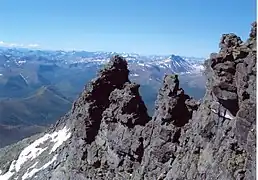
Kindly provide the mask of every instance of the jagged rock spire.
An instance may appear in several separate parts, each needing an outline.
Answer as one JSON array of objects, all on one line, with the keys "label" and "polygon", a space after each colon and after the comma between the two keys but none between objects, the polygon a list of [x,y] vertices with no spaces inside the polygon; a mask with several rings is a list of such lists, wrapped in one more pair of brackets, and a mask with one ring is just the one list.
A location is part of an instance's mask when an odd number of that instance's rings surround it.
[{"label": "jagged rock spire", "polygon": [[193,102],[195,101],[183,92],[185,91],[181,88],[179,88],[179,82],[178,75],[165,75],[163,83],[164,84],[162,88],[160,89],[158,97],[156,104],[155,113],[153,118],[156,119],[161,119],[162,123],[169,122],[173,122],[174,125],[179,127],[184,125],[191,119],[192,115],[192,113],[191,106],[189,106],[185,103],[191,101],[193,104],[193,108],[194,106],[196,111],[197,107],[197,102]]},{"label": "jagged rock spire", "polygon": [[[220,45],[221,49],[218,54],[211,54],[211,58],[205,62],[206,66],[207,84],[206,94],[202,102],[197,111],[192,113],[192,118],[178,127],[176,122],[185,122],[176,120],[187,118],[187,110],[183,111],[182,103],[184,105],[191,104],[191,100],[182,101],[186,96],[182,92],[178,86],[178,81],[168,76],[164,78],[164,86],[160,91],[156,105],[156,111],[152,121],[148,123],[145,129],[146,136],[145,141],[145,150],[140,173],[135,173],[133,177],[144,177],[144,179],[204,179],[208,180],[217,179],[227,179],[231,180],[240,179],[255,179],[256,167],[255,161],[256,131],[256,118],[255,114],[256,104],[256,36],[256,23],[254,23],[251,32],[250,37],[246,43],[243,43],[240,38],[233,34],[226,34],[222,36]],[[175,108],[181,104],[180,111]],[[166,123],[162,123],[165,119]],[[196,107],[195,102],[193,107]]]},{"label": "jagged rock spire", "polygon": [[217,54],[212,54],[210,59],[206,61],[207,89],[206,94],[201,105],[187,95],[179,86],[179,80],[177,76],[165,76],[163,85],[159,92],[154,115],[152,119],[148,116],[146,108],[138,92],[139,85],[132,83],[128,80],[128,74],[127,63],[122,57],[116,56],[112,58],[110,62],[84,90],[67,115],[60,119],[56,125],[46,132],[0,150],[0,179],[32,179],[43,180],[48,179],[55,180],[66,179],[87,180],[92,179],[96,180],[111,179],[121,180],[128,179],[137,180],[162,179],[166,180],[191,179],[205,180],[222,179],[233,180],[238,179],[251,180],[256,178],[255,148],[256,144],[256,25],[254,22],[249,39],[244,43],[234,34],[223,35],[220,43],[221,51]]},{"label": "jagged rock spire", "polygon": [[[99,77],[92,81],[85,91],[75,103],[72,113],[71,118],[74,122],[74,130],[71,142],[70,149],[76,149],[76,151],[72,151],[68,153],[69,159],[65,164],[73,164],[73,168],[78,169],[82,169],[82,172],[75,174],[67,172],[69,177],[86,176],[91,179],[101,179],[102,176],[112,179],[119,176],[119,171],[126,171],[125,177],[130,177],[130,173],[135,167],[140,165],[143,154],[143,140],[141,137],[141,132],[145,125],[150,119],[147,113],[147,109],[144,104],[138,91],[139,85],[130,82],[128,78],[129,73],[126,61],[122,58],[115,55],[99,74]],[[79,141],[83,144],[78,144]]]},{"label": "jagged rock spire", "polygon": [[[130,178],[130,174],[136,167],[140,165],[143,154],[143,140],[141,132],[145,125],[150,119],[147,113],[147,109],[138,91],[140,86],[130,82],[128,78],[129,72],[126,60],[119,56],[114,56],[106,66],[98,73],[98,77],[93,80],[85,89],[74,103],[70,112],[64,117],[59,120],[46,134],[42,140],[44,145],[49,145],[46,149],[40,149],[39,153],[30,161],[23,161],[19,166],[23,167],[13,172],[13,166],[9,168],[2,168],[0,174],[0,179],[9,176],[9,178],[20,178],[25,175],[31,179],[33,172],[37,173],[37,179],[43,179],[47,178],[54,179],[65,179],[69,178],[78,179],[101,179],[105,176],[108,180],[119,176],[119,173],[122,169],[128,173],[123,176]],[[60,128],[66,138],[54,151],[47,155],[48,149],[52,147],[51,140],[52,134],[58,133]],[[28,170],[34,162],[37,162],[36,168],[41,167],[46,167],[36,171]],[[26,154],[32,153],[33,150],[27,150]],[[50,162],[48,159],[53,157]],[[16,160],[12,161],[15,165]],[[26,146],[26,142],[22,147]],[[1,160],[5,163],[9,162]],[[48,158],[43,157],[48,156]]]},{"label": "jagged rock spire", "polygon": [[113,56],[110,61],[104,68],[104,69],[100,71],[98,77],[93,80],[89,84],[78,99],[74,104],[72,110],[72,114],[77,120],[75,123],[75,127],[85,127],[85,129],[81,131],[75,131],[79,134],[77,136],[83,137],[84,140],[88,143],[93,142],[98,132],[104,110],[108,107],[110,103],[109,99],[110,93],[116,89],[121,89],[125,83],[129,81],[128,77],[129,73],[125,59],[119,56]]},{"label": "jagged rock spire", "polygon": [[[144,145],[145,151],[144,155],[140,172],[133,175],[133,178],[140,179],[139,177],[145,177],[145,179],[164,179],[169,168],[173,163],[177,155],[177,148],[179,147],[180,143],[181,134],[185,125],[187,124],[192,117],[194,111],[198,110],[199,103],[184,93],[184,89],[180,88],[178,75],[165,75],[163,82],[163,85],[160,90],[157,98],[155,112],[151,122],[149,122],[144,130]],[[166,178],[171,179],[172,175]]]}]

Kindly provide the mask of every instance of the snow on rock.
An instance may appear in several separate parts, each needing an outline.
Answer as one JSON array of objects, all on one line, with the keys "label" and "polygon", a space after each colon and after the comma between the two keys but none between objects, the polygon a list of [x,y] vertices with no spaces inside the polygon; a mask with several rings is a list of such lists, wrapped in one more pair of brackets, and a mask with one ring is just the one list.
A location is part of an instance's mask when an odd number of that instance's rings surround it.
[{"label": "snow on rock", "polygon": [[212,108],[211,111],[216,114],[220,116],[221,117],[223,117],[227,119],[231,119],[231,120],[235,117],[227,110],[223,113],[224,112],[219,112],[216,110]]},{"label": "snow on rock", "polygon": [[[38,172],[45,169],[49,166],[55,161],[56,161],[58,155],[55,155],[52,159],[52,160],[43,165],[41,168],[35,168],[35,167],[37,164],[37,162],[30,168],[28,170],[22,177],[22,180],[24,180],[32,177]],[[32,169],[33,168],[35,169]]]},{"label": "snow on rock", "polygon": [[[67,127],[65,126],[64,128],[54,132],[50,134],[46,134],[42,137],[36,140],[31,144],[22,150],[17,160],[14,160],[9,168],[8,172],[2,175],[0,175],[0,180],[7,180],[14,175],[15,172],[18,172],[23,164],[36,158],[45,151],[52,147],[51,151],[50,149],[50,154],[56,150],[57,148],[61,146],[63,142],[70,138],[71,134],[71,133]],[[44,144],[47,141],[54,143],[54,145],[53,146],[49,145],[45,148],[41,148],[40,145]],[[49,164],[45,164],[47,165],[46,168]],[[51,164],[53,160],[52,159]],[[31,174],[31,173],[32,172],[28,173]],[[41,169],[36,169],[39,170]],[[33,172],[36,170],[32,171]]]},{"label": "snow on rock", "polygon": [[19,171],[21,167],[26,161],[35,159],[37,157],[44,151],[48,148],[47,147],[45,148],[40,148],[36,146],[38,146],[42,143],[43,143],[47,140],[48,140],[47,136],[43,136],[43,137],[37,140],[33,143],[27,147],[21,152],[15,165],[15,169],[17,173]]},{"label": "snow on rock", "polygon": [[19,59],[18,64],[22,64],[26,63],[26,60],[20,60]]},{"label": "snow on rock", "polygon": [[54,152],[57,148],[61,146],[63,142],[70,138],[71,134],[69,131],[69,129],[67,129],[66,127],[62,129],[57,132],[54,132],[51,136],[52,141],[51,139],[51,141],[55,143],[51,150],[51,153]]},{"label": "snow on rock", "polygon": [[36,167],[35,166],[39,163],[37,162],[35,163],[29,168],[28,169],[26,173],[22,176],[22,179],[25,179],[31,177],[37,172],[39,172],[35,170],[37,169],[32,169]]},{"label": "snow on rock", "polygon": [[234,116],[227,110],[224,117],[228,119],[232,119],[230,120],[234,119]]},{"label": "snow on rock", "polygon": [[26,78],[20,73],[20,75],[22,78],[22,80],[23,78],[26,83],[27,85],[28,83],[28,82]]},{"label": "snow on rock", "polygon": [[14,160],[11,164],[9,168],[8,172],[2,175],[0,175],[0,180],[8,180],[14,175],[15,171],[15,165],[16,161]]},{"label": "snow on rock", "polygon": [[135,76],[135,77],[139,76],[139,75],[135,73],[130,76]]}]

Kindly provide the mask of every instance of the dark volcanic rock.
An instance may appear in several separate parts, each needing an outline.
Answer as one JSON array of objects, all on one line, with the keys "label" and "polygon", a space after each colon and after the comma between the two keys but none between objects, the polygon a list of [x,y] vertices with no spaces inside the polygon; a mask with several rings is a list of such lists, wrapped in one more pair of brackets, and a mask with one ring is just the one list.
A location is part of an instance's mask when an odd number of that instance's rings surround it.
[{"label": "dark volcanic rock", "polygon": [[211,54],[210,59],[206,61],[207,91],[202,103],[196,101],[190,97],[180,88],[178,77],[174,75],[165,75],[164,84],[160,90],[157,98],[154,116],[151,119],[138,91],[139,85],[130,82],[128,78],[129,73],[126,61],[118,56],[113,57],[110,62],[85,89],[73,105],[72,109],[45,133],[32,137],[0,150],[0,179],[30,179],[43,180],[47,179],[58,180],[72,179],[77,180],[122,180],[126,179],[141,180],[205,180],[224,179],[231,180],[252,180],[256,178],[255,148],[256,144],[256,23],[254,23],[248,40],[244,43],[234,34],[224,34],[220,43],[221,52]]}]

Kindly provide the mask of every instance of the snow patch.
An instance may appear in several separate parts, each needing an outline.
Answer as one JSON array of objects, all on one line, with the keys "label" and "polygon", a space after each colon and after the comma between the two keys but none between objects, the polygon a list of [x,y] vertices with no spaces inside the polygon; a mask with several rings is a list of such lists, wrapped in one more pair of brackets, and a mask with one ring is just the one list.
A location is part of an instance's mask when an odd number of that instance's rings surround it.
[{"label": "snow patch", "polygon": [[211,109],[211,111],[215,113],[216,115],[217,113],[217,111],[215,109]]},{"label": "snow patch", "polygon": [[39,163],[37,162],[35,163],[31,166],[31,167],[27,169],[26,173],[22,176],[22,179],[25,179],[33,176],[36,172],[34,171],[33,173],[33,170],[36,170],[32,168],[36,168],[34,167]]},{"label": "snow patch", "polygon": [[57,148],[61,146],[63,143],[64,142],[70,138],[71,134],[71,132],[69,132],[69,128],[68,130],[66,127],[62,129],[57,132],[54,132],[51,136],[52,141],[51,139],[51,141],[55,143],[53,147],[52,148],[50,153],[54,152]]},{"label": "snow patch", "polygon": [[174,61],[177,66],[180,67],[180,64],[176,61]]},{"label": "snow patch", "polygon": [[220,112],[219,114],[215,109],[211,109],[211,111],[218,115],[227,119],[233,119],[234,117],[227,109],[225,112],[225,113]]},{"label": "snow patch", "polygon": [[21,152],[19,156],[16,164],[15,167],[16,172],[18,172],[19,171],[21,167],[26,161],[35,159],[37,157],[48,148],[43,148],[37,147],[41,144],[45,142],[48,138],[47,136],[43,136],[43,137],[37,140],[33,143],[27,147]]},{"label": "snow patch", "polygon": [[[47,168],[47,167],[50,166],[54,161],[56,161],[58,155],[55,155],[52,159],[52,160],[46,163],[45,165],[44,165],[42,167],[38,169],[38,168],[34,168],[37,165],[37,162],[33,166],[31,166],[31,168],[29,170],[32,169],[30,172],[27,171],[26,173],[22,176],[22,180],[28,179],[29,178],[33,177],[38,172]],[[32,169],[33,167],[34,169]]]},{"label": "snow patch", "polygon": [[28,82],[26,78],[20,73],[20,75],[24,80],[26,83],[27,85],[28,83]]},{"label": "snow patch", "polygon": [[162,62],[167,63],[171,63],[171,59],[169,58],[167,59],[166,59]]},{"label": "snow patch", "polygon": [[19,64],[23,64],[26,63],[26,60],[19,60],[18,62]]},{"label": "snow patch", "polygon": [[134,76],[136,77],[139,76],[139,75],[135,73],[131,75]]},{"label": "snow patch", "polygon": [[8,172],[2,175],[0,175],[0,179],[3,180],[9,180],[9,178],[10,178],[14,175],[15,171],[15,165],[16,161],[14,160],[11,164],[9,168]]},{"label": "snow patch", "polygon": [[147,67],[151,67],[151,65],[147,64],[144,65]]},{"label": "snow patch", "polygon": [[61,146],[63,142],[70,138],[71,134],[72,133],[68,131],[70,130],[65,126],[64,128],[56,132],[56,131],[50,134],[46,134],[42,137],[36,140],[31,144],[22,150],[17,160],[14,160],[9,168],[8,172],[2,175],[0,175],[0,180],[7,180],[14,175],[14,173],[19,171],[22,165],[28,161],[30,161],[34,159],[40,155],[42,153],[50,147],[40,148],[39,146],[45,142],[49,140],[54,143],[55,143],[52,148],[50,152],[50,154],[56,150],[57,148]]},{"label": "snow patch", "polygon": [[193,64],[192,66],[193,68],[193,72],[198,72],[199,73],[203,71],[204,71],[204,66],[203,65]]},{"label": "snow patch", "polygon": [[231,121],[234,117],[227,109],[225,116],[224,117],[228,119],[231,119]]}]

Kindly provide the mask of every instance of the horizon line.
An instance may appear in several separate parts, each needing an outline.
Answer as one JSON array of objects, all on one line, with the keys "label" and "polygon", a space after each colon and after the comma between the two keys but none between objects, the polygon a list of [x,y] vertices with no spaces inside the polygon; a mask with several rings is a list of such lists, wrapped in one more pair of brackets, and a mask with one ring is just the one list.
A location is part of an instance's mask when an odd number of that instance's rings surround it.
[{"label": "horizon line", "polygon": [[189,56],[181,55],[173,53],[167,54],[148,54],[144,53],[130,52],[124,52],[108,51],[102,50],[90,51],[83,49],[74,49],[70,50],[60,49],[54,49],[40,48],[40,46],[34,47],[28,47],[10,46],[4,46],[0,44],[0,49],[17,49],[17,50],[21,49],[33,51],[49,51],[56,52],[60,51],[67,52],[81,52],[98,53],[103,53],[126,54],[134,54],[142,56],[169,56],[173,55],[183,57],[191,58],[195,58],[206,59],[205,57]]}]

